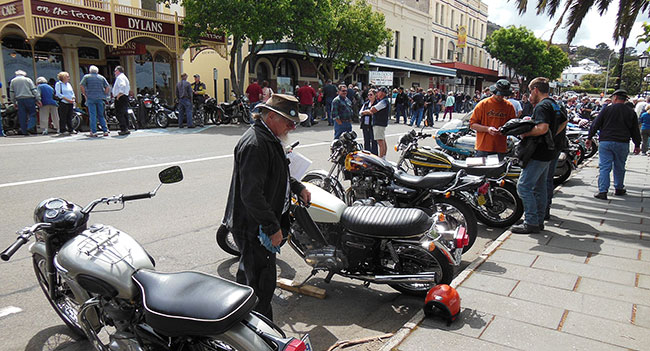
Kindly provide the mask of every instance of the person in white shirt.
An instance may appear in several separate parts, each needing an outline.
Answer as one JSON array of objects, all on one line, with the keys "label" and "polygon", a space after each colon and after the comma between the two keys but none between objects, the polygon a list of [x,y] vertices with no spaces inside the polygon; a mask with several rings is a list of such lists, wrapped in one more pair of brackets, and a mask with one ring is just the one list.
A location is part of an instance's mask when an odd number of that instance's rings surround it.
[{"label": "person in white shirt", "polygon": [[522,114],[523,110],[521,103],[515,98],[514,89],[513,92],[509,98],[507,99],[513,106],[515,110],[515,114],[517,118],[520,118]]},{"label": "person in white shirt", "polygon": [[117,66],[114,71],[115,77],[115,82],[112,90],[112,94],[115,99],[115,110],[116,116],[119,122],[120,130],[117,134],[121,135],[126,135],[130,134],[128,127],[127,111],[129,104],[128,96],[130,91],[130,82],[124,73],[124,68],[121,66]]}]

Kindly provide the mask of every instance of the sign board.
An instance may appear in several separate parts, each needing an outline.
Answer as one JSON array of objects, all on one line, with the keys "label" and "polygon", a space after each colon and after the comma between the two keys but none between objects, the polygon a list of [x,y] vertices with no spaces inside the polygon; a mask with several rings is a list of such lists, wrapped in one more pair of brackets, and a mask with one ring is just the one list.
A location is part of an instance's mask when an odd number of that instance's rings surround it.
[{"label": "sign board", "polygon": [[116,27],[126,29],[156,34],[175,35],[175,28],[173,23],[167,23],[122,15],[116,14],[115,17],[115,23]]},{"label": "sign board", "polygon": [[70,20],[78,22],[101,25],[110,26],[111,24],[111,17],[109,12],[100,11],[60,4],[51,3],[42,1],[32,0],[31,5],[33,14],[36,15],[55,18]]},{"label": "sign board", "polygon": [[213,68],[213,78],[215,81],[218,80],[218,72],[217,68]]},{"label": "sign board", "polygon": [[466,47],[467,35],[467,27],[463,25],[462,25],[458,27],[458,31],[457,36],[458,34],[457,43],[457,48],[464,48]]},{"label": "sign board", "polygon": [[24,14],[23,5],[22,1],[16,1],[11,3],[0,5],[0,19],[5,19],[13,17],[22,15]]},{"label": "sign board", "polygon": [[393,86],[393,72],[387,71],[369,71],[369,84],[377,86]]},{"label": "sign board", "polygon": [[146,54],[146,45],[142,43],[137,43],[132,41],[126,43],[120,47],[114,48],[106,46],[107,56],[121,56],[138,55],[142,55]]}]

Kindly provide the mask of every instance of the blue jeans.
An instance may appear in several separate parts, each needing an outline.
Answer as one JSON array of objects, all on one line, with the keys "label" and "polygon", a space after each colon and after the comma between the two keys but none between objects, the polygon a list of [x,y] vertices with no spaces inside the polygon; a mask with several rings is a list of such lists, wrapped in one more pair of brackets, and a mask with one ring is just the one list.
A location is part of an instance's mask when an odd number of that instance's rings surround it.
[{"label": "blue jeans", "polygon": [[518,181],[517,191],[524,205],[524,223],[537,226],[543,223],[544,218],[547,205],[547,177],[550,161],[540,161],[532,159],[522,171]]},{"label": "blue jeans", "polygon": [[[18,111],[18,115],[20,126],[21,131],[23,134],[27,134],[27,130],[35,129],[36,125],[36,110],[35,105],[36,103],[35,98],[23,98],[17,99]],[[26,120],[29,116],[29,121]]]},{"label": "blue jeans", "polygon": [[423,117],[424,108],[422,107],[419,108],[415,109],[414,108],[413,112],[409,126],[412,126],[415,120],[417,128],[418,126],[419,128]]},{"label": "blue jeans", "polygon": [[405,113],[406,106],[403,104],[396,104],[396,113],[395,117],[396,119],[396,123],[399,123],[400,121],[400,117],[403,116],[404,118],[404,123],[407,123],[407,117]]},{"label": "blue jeans", "polygon": [[90,124],[91,133],[97,133],[97,119],[98,117],[103,132],[108,132],[106,121],[104,115],[104,109],[105,103],[103,99],[88,99],[86,103],[88,109]]},{"label": "blue jeans", "polygon": [[607,192],[610,186],[610,173],[613,167],[614,187],[616,189],[624,189],[625,166],[627,157],[629,153],[629,142],[625,142],[601,141],[599,145],[599,171],[598,184],[599,192],[603,193]]},{"label": "blue jeans", "polygon": [[378,155],[378,145],[375,139],[374,138],[373,127],[371,126],[362,126],[361,128],[363,132],[364,144],[364,150],[366,150],[376,155]]},{"label": "blue jeans", "polygon": [[183,124],[184,119],[185,119],[188,127],[193,127],[192,110],[192,101],[189,99],[180,99],[178,108],[179,110],[178,125],[180,128]]},{"label": "blue jeans", "polygon": [[549,167],[547,175],[547,187],[546,185],[547,193],[547,204],[545,212],[545,215],[550,213],[550,208],[552,203],[552,199],[554,190],[554,182],[553,184],[554,175],[557,165],[559,157],[559,152],[554,159],[550,161]]},{"label": "blue jeans", "polygon": [[352,131],[352,126],[350,121],[341,121],[341,122],[340,126],[335,120],[334,125],[334,139],[339,139],[340,135],[344,132],[347,132]]}]

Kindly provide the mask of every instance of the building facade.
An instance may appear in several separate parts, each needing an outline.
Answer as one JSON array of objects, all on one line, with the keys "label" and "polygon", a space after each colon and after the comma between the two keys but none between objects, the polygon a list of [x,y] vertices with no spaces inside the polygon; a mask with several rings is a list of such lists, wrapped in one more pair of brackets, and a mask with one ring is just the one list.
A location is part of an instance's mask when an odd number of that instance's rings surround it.
[{"label": "building facade", "polygon": [[[49,80],[54,79],[60,71],[68,71],[71,77],[71,83],[80,97],[79,82],[90,66],[94,64],[111,83],[114,68],[119,65],[123,66],[131,84],[131,93],[156,92],[170,103],[174,98],[174,88],[181,71],[185,51],[183,38],[178,35],[184,19],[177,13],[183,10],[178,6],[164,6],[152,0],[0,0],[0,80],[6,87],[17,69],[25,70],[32,79],[42,76]],[[224,36],[215,36],[202,41],[203,45],[219,49],[225,45]]]}]

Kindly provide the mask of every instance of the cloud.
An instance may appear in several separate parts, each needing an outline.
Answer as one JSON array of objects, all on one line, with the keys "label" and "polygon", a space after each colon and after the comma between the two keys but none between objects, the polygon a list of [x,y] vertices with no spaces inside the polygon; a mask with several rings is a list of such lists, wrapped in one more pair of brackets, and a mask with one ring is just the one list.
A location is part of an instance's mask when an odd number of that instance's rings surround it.
[{"label": "cloud", "polygon": [[[549,39],[551,33],[556,23],[560,13],[550,20],[546,14],[536,15],[536,8],[537,0],[529,0],[526,13],[519,15],[514,0],[489,0],[488,5],[488,20],[502,26],[514,25],[519,26],[525,26],[533,31],[535,35],[545,40]],[[588,13],[571,44],[574,45],[583,45],[589,47],[594,47],[603,41],[611,48],[620,49],[622,43],[615,44],[612,37],[615,25],[618,2],[612,2],[609,11],[600,16],[595,7]],[[643,32],[641,25],[644,21],[650,22],[649,13],[644,13],[637,18],[626,46],[635,47],[638,53],[648,48],[648,44],[636,45],[636,37]],[[553,42],[558,43],[566,42],[566,29],[561,27],[554,35]]]}]

